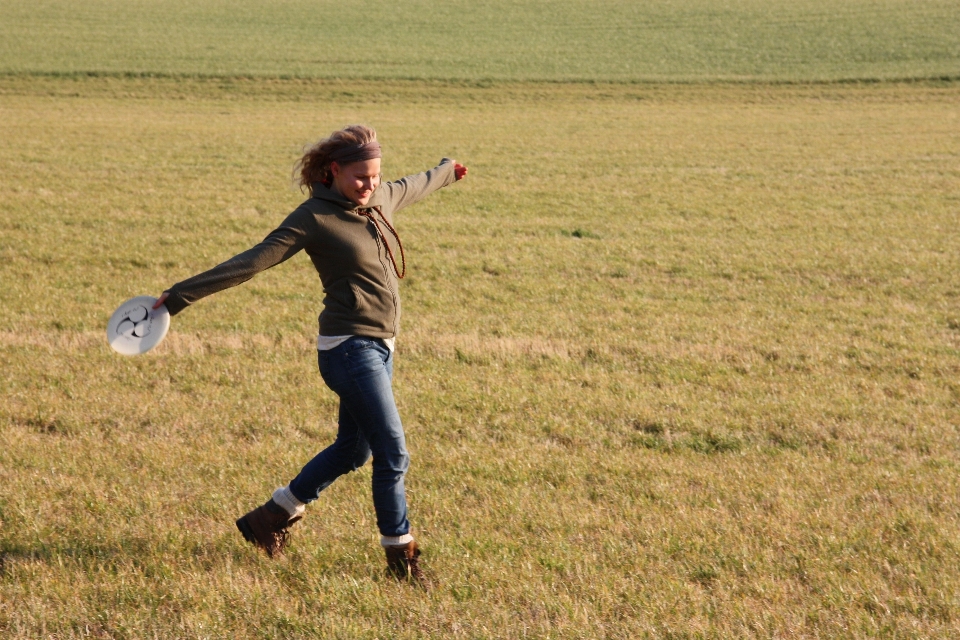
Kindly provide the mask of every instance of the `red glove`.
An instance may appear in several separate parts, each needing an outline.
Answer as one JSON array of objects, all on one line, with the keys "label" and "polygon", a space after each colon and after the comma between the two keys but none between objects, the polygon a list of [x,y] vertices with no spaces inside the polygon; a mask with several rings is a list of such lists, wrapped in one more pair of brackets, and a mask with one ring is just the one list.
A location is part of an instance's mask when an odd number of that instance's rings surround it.
[{"label": "red glove", "polygon": [[468,171],[467,167],[459,163],[455,163],[455,176],[458,181],[464,178]]}]

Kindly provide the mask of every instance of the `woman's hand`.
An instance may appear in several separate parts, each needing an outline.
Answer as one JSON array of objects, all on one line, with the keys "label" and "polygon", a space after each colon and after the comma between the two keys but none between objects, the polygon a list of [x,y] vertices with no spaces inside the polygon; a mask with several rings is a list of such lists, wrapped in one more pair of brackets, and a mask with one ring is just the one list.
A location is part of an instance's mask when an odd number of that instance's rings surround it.
[{"label": "woman's hand", "polygon": [[459,163],[455,163],[455,177],[457,181],[462,180],[466,175],[468,171],[467,167]]},{"label": "woman's hand", "polygon": [[164,291],[156,302],[151,309],[157,309],[164,304],[165,300],[169,297],[169,291]]}]

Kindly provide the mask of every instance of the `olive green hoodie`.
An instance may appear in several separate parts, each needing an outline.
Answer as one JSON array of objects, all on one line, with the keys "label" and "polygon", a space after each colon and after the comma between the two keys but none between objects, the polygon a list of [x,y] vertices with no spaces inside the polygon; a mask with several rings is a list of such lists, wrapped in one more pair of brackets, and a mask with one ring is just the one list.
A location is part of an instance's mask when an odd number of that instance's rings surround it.
[{"label": "olive green hoodie", "polygon": [[[211,269],[174,285],[165,303],[171,315],[175,315],[192,303],[206,296],[247,281],[255,275],[288,259],[303,249],[309,255],[319,275],[325,295],[319,321],[319,333],[326,336],[359,335],[376,338],[393,338],[399,331],[400,303],[397,279],[384,243],[386,239],[378,233],[373,223],[357,212],[377,206],[392,226],[394,213],[455,181],[454,162],[445,157],[438,166],[426,172],[381,184],[365,207],[359,207],[321,184],[312,184],[312,196],[295,210],[259,244]],[[399,258],[399,249],[387,231],[395,256]]]}]

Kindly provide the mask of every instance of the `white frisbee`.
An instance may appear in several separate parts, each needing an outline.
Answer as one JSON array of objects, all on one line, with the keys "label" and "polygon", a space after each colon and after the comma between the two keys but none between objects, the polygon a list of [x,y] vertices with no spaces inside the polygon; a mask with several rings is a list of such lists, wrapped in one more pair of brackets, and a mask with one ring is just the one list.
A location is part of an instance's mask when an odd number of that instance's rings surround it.
[{"label": "white frisbee", "polygon": [[109,344],[117,352],[124,355],[137,355],[145,353],[157,346],[164,338],[170,326],[170,315],[165,305],[161,305],[158,309],[151,309],[158,299],[148,296],[138,296],[124,302],[112,315],[108,322],[106,331]]}]

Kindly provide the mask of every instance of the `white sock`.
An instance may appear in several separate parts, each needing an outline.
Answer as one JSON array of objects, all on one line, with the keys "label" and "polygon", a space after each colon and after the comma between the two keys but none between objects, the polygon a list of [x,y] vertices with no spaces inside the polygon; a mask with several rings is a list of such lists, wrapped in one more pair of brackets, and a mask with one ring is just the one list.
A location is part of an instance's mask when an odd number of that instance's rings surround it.
[{"label": "white sock", "polygon": [[305,510],[305,503],[300,502],[292,493],[288,485],[275,490],[272,496],[274,502],[286,510],[291,517],[294,516],[302,515]]},{"label": "white sock", "polygon": [[399,536],[381,536],[381,547],[398,546],[403,546],[413,541],[414,537],[410,533]]}]

